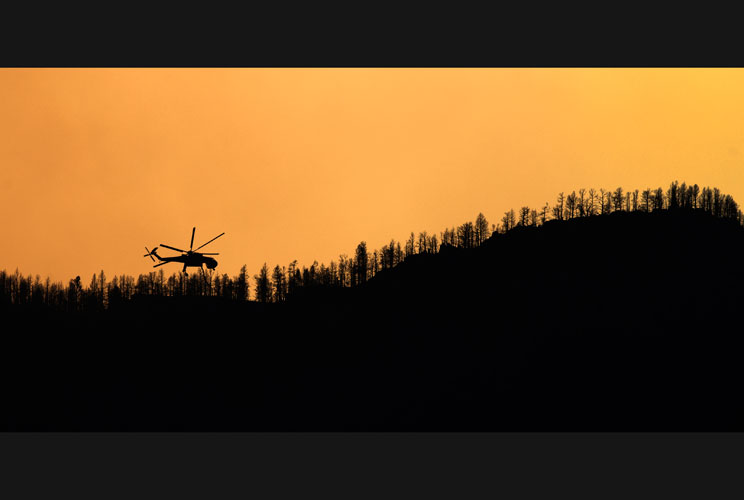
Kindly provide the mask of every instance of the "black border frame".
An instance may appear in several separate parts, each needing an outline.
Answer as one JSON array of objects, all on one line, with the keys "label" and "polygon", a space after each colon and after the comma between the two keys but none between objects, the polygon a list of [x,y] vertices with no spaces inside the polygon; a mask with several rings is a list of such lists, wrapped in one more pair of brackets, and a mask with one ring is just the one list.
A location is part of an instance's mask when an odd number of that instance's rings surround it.
[{"label": "black border frame", "polygon": [[2,489],[23,493],[6,498],[42,498],[89,494],[98,498],[180,497],[213,498],[244,497],[255,492],[262,498],[336,497],[341,498],[439,498],[475,498],[508,493],[508,498],[668,498],[677,493],[696,498],[741,498],[744,433],[172,433],[8,433],[0,435]]}]

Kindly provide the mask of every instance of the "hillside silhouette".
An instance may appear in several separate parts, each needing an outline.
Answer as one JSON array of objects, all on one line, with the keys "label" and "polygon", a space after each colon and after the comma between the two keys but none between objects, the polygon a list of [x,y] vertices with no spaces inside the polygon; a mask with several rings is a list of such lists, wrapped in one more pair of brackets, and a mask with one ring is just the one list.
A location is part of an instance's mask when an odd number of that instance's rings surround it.
[{"label": "hillside silhouette", "polygon": [[138,294],[104,308],[81,311],[3,304],[3,315],[15,327],[7,332],[2,376],[7,405],[0,424],[6,430],[454,431],[674,431],[743,430],[744,407],[736,391],[744,382],[740,323],[744,276],[744,233],[737,208],[730,217],[673,200],[653,211],[613,209],[593,216],[562,217],[530,225],[529,214],[511,226],[508,212],[505,216],[506,231],[495,231],[476,245],[452,245],[446,236],[434,251],[411,254],[348,287],[319,285],[295,291],[280,301],[245,301],[223,296],[166,296]]}]

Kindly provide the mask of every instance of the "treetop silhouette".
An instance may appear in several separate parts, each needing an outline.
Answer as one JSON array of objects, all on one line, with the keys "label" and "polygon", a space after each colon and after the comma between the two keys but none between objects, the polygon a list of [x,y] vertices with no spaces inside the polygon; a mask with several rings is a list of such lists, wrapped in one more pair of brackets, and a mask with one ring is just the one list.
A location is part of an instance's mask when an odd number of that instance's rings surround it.
[{"label": "treetop silhouette", "polygon": [[[360,242],[351,256],[342,253],[337,261],[300,267],[296,260],[285,266],[276,265],[270,270],[266,262],[254,278],[253,300],[261,302],[284,302],[319,287],[332,288],[348,288],[362,285],[380,273],[393,268],[413,255],[436,254],[447,248],[472,249],[519,228],[538,227],[547,223],[626,212],[652,213],[662,211],[688,211],[708,214],[744,225],[744,215],[731,195],[722,193],[719,189],[683,183],[674,180],[665,191],[661,188],[626,191],[621,187],[610,190],[580,189],[567,194],[559,193],[553,206],[548,203],[538,209],[523,206],[517,213],[512,209],[504,213],[499,223],[490,226],[484,214],[479,212],[474,222],[468,221],[458,226],[445,229],[437,235],[422,231],[416,236],[413,231],[402,245],[394,240],[371,252],[365,241]],[[190,262],[207,263],[208,270],[201,268],[197,274],[174,273],[166,278],[162,269],[135,277],[123,275],[107,280],[103,271],[93,276],[88,286],[84,287],[79,276],[67,284],[50,282],[49,277],[42,283],[41,278],[0,271],[0,303],[7,304],[45,306],[58,310],[79,312],[106,309],[141,296],[184,297],[188,296],[215,297],[235,301],[250,300],[249,277],[244,265],[237,276],[216,273],[205,256],[214,254],[193,252],[194,227],[189,252],[166,245],[159,245],[183,252],[183,256],[162,258],[156,253],[157,247],[144,256],[159,257],[161,262],[157,267],[168,262],[184,262],[184,269]],[[220,237],[222,233],[196,249],[196,251]]]}]

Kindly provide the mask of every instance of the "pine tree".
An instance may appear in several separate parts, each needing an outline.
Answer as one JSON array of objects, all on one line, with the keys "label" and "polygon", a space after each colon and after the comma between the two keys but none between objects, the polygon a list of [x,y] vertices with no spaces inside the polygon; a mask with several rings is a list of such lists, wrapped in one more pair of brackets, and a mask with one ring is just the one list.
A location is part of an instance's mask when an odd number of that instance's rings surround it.
[{"label": "pine tree", "polygon": [[276,265],[273,271],[272,276],[273,294],[273,298],[274,302],[281,302],[286,300],[286,280],[283,269]]},{"label": "pine tree", "polygon": [[257,301],[265,303],[270,302],[272,298],[272,292],[269,277],[269,271],[266,263],[265,262],[258,275],[254,277],[256,283],[255,286],[255,293]]},{"label": "pine tree", "polygon": [[356,283],[360,284],[366,282],[367,278],[368,263],[368,259],[366,243],[367,242],[363,241],[357,246],[355,255],[356,271]]}]

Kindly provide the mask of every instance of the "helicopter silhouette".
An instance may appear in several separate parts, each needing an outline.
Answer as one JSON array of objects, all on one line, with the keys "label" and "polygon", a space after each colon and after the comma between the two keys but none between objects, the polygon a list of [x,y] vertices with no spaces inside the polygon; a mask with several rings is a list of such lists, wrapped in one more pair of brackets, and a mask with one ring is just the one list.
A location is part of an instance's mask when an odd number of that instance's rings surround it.
[{"label": "helicopter silhouette", "polygon": [[219,253],[201,253],[196,251],[225,234],[224,232],[200,246],[196,250],[192,250],[193,246],[195,231],[195,226],[192,230],[190,249],[187,251],[174,247],[166,245],[161,243],[160,246],[183,253],[182,255],[171,257],[162,257],[157,254],[158,247],[154,247],[152,251],[148,250],[145,246],[147,252],[143,257],[149,257],[155,262],[155,256],[160,262],[152,267],[158,267],[171,262],[183,263],[183,273],[187,276],[186,267],[197,267],[201,268],[205,265],[210,269],[214,269],[219,264],[214,258],[205,256],[212,255],[219,255]]}]

